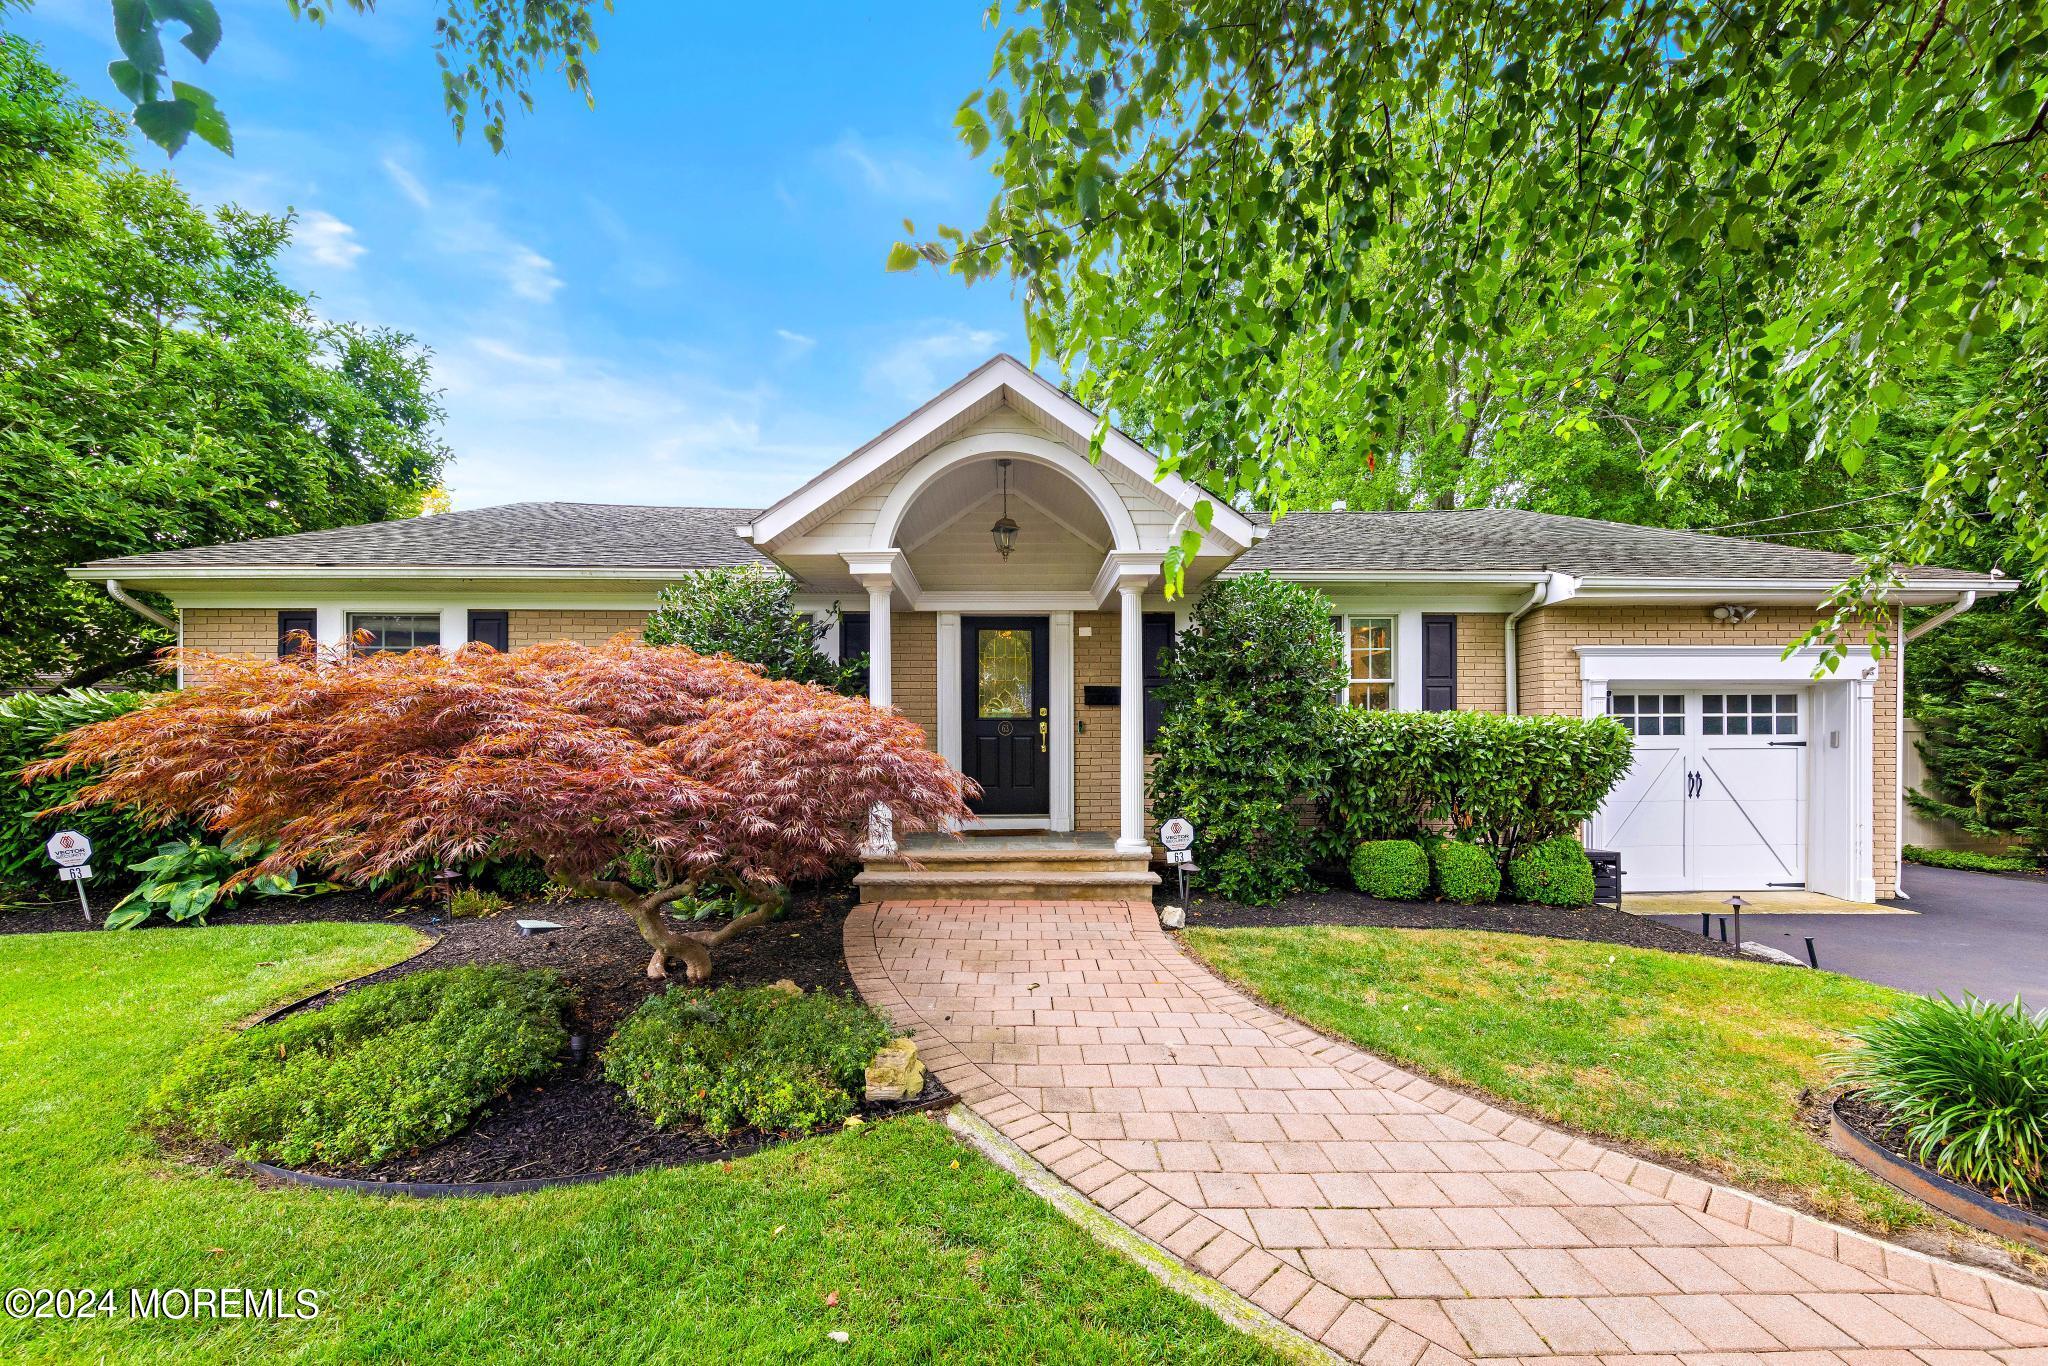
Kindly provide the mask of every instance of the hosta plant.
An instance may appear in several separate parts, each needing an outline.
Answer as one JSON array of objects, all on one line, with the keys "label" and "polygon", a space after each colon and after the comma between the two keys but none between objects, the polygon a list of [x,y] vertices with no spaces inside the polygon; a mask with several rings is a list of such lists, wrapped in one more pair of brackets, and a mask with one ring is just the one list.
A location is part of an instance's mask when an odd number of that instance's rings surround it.
[{"label": "hosta plant", "polygon": [[216,846],[196,837],[162,844],[153,856],[131,865],[129,870],[144,874],[142,881],[106,916],[106,929],[131,929],[147,921],[159,909],[173,922],[200,921],[216,908],[227,908],[249,892],[262,896],[304,896],[335,889],[332,883],[300,884],[297,869],[259,873],[242,880],[238,875],[261,857],[262,850],[235,841]]},{"label": "hosta plant", "polygon": [[1962,1003],[1943,997],[1913,1000],[1890,1015],[1851,1031],[1852,1046],[1835,1058],[1842,1082],[1895,1120],[1910,1156],[1953,1179],[1985,1188],[2011,1200],[2030,1204],[2044,1194],[2044,1164],[2048,1164],[2048,1010],[2030,1014],[2019,999],[2005,1005],[1967,997]]}]

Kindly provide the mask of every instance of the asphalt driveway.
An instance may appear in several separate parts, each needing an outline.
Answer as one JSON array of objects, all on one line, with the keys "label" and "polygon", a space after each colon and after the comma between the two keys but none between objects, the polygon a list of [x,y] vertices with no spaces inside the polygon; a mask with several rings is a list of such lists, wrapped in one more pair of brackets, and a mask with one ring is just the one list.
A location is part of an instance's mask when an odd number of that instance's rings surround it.
[{"label": "asphalt driveway", "polygon": [[[1903,870],[1907,899],[1888,903],[1917,913],[1912,915],[1793,914],[1744,916],[1744,938],[1805,958],[1803,936],[1813,935],[1821,967],[1907,990],[2010,1001],[2018,994],[2034,1009],[2048,1008],[2048,881],[1910,865]],[[1698,931],[1696,916],[1655,917],[1679,928]]]}]

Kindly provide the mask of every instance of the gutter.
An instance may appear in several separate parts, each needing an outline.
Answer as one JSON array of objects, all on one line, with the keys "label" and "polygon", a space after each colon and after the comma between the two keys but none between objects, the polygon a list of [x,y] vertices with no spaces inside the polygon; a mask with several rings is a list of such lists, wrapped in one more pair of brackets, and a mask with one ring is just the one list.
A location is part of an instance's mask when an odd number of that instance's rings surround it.
[{"label": "gutter", "polygon": [[147,604],[129,595],[117,579],[110,578],[104,581],[105,590],[111,598],[139,616],[155,624],[174,631],[178,630],[178,623]]},{"label": "gutter", "polygon": [[1957,595],[1952,603],[1926,620],[1905,632],[1904,643],[1911,643],[1972,607],[1978,595],[1976,591],[1965,591]]},{"label": "gutter", "polygon": [[1531,592],[1527,600],[1506,619],[1505,629],[1506,714],[1519,715],[1518,656],[1518,625],[1522,618],[1538,608],[1558,605],[1576,596],[1583,581],[1560,571],[1546,571],[1544,579]]}]

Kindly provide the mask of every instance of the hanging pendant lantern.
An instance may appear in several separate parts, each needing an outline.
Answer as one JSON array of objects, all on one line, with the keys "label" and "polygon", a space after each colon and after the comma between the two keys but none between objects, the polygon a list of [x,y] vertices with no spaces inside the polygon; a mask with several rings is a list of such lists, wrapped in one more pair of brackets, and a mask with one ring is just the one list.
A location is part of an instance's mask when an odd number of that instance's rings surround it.
[{"label": "hanging pendant lantern", "polygon": [[1013,552],[1019,526],[1009,515],[1007,507],[1007,477],[1011,461],[1006,458],[998,461],[1002,491],[1002,515],[991,529],[995,546],[1001,557],[1007,560]]}]

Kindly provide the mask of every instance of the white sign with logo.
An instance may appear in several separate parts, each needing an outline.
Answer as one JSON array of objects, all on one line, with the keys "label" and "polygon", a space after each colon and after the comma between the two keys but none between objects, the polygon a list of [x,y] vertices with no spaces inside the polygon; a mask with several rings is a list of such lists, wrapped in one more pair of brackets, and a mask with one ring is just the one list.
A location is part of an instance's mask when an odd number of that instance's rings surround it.
[{"label": "white sign with logo", "polygon": [[1171,851],[1184,851],[1190,849],[1195,839],[1195,828],[1184,818],[1176,817],[1164,822],[1160,828],[1160,839],[1165,848]]},{"label": "white sign with logo", "polygon": [[48,856],[61,867],[68,868],[84,865],[89,861],[92,851],[92,844],[88,838],[76,831],[64,830],[52,836],[46,846]]}]

